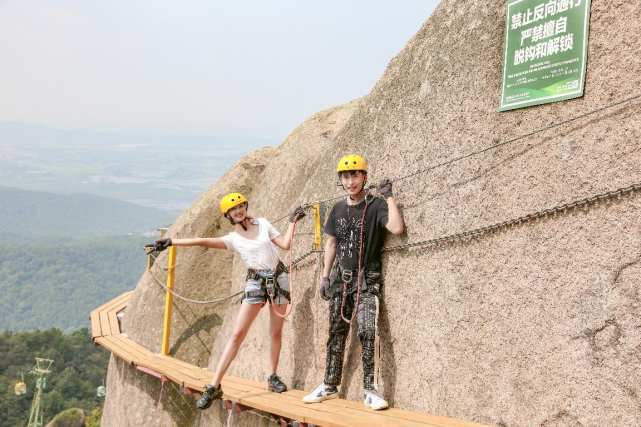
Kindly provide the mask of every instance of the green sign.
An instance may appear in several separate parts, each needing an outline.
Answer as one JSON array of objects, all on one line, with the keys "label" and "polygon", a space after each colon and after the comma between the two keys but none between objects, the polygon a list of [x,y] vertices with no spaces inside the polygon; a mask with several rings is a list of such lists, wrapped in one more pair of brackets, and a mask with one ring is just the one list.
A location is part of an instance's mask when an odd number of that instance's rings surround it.
[{"label": "green sign", "polygon": [[499,111],[503,111],[583,96],[587,55],[589,24],[590,0],[509,0],[507,4],[504,60],[501,98]]}]

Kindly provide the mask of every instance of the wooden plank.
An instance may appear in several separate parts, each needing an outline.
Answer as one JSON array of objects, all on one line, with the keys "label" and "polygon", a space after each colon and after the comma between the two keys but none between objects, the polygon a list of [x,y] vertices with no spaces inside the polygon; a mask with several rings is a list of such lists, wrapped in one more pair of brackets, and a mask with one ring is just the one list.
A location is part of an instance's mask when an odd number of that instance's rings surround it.
[{"label": "wooden plank", "polygon": [[[305,404],[301,398],[308,393],[300,390],[291,390],[280,394],[267,391],[266,383],[225,376],[222,382],[224,398],[244,405],[295,420],[320,426],[341,427],[391,426],[396,427],[424,426],[439,427],[491,427],[472,422],[458,420],[451,418],[408,411],[396,408],[375,412],[361,403],[342,399],[334,399],[315,404]],[[127,307],[133,291],[129,291],[108,302],[91,312],[92,335],[96,343],[106,348],[129,363],[135,363],[164,375],[167,379],[201,392],[211,380],[213,373],[175,358],[155,354],[132,340],[121,335],[116,313]]]},{"label": "wooden plank", "polygon": [[96,337],[95,342],[99,344],[113,353],[128,363],[132,363],[136,358],[135,356],[123,349],[119,346],[112,343],[108,341],[108,337]]},{"label": "wooden plank", "polygon": [[107,316],[109,322],[111,334],[114,335],[119,334],[121,333],[120,326],[120,325],[115,314],[108,313]]},{"label": "wooden plank", "polygon": [[263,396],[253,396],[239,399],[241,404],[278,415],[287,418],[298,420],[303,422],[310,423],[320,426],[337,427],[386,427],[385,421],[380,422],[363,421],[346,416],[333,414],[312,409],[308,409],[302,408],[296,405],[280,402],[275,406],[273,400]]},{"label": "wooden plank", "polygon": [[[390,408],[384,411],[378,412],[388,417],[396,418],[413,422],[417,422],[440,427],[492,427],[468,421],[459,420],[452,418],[428,414],[409,411],[397,408]],[[358,402],[342,399],[333,399],[322,402],[324,404],[348,408],[361,411],[365,413],[372,413],[371,409],[366,407],[362,402]],[[224,377],[231,383],[237,383],[267,390],[267,385],[264,383],[233,377]],[[309,393],[297,390],[290,390],[286,393],[301,398]]]},{"label": "wooden plank", "polygon": [[[330,413],[373,423],[382,422],[386,425],[398,427],[409,427],[418,426],[417,422],[393,417],[387,411],[374,411],[360,403],[358,409],[332,405],[328,405],[329,400],[321,403],[309,404],[302,401],[302,396],[293,390],[282,393],[275,393],[245,385],[244,388],[249,394],[258,395],[273,400],[275,408],[281,403],[288,403],[299,407],[302,411],[313,409],[321,413]],[[243,385],[230,381],[223,382],[223,391],[225,391],[225,386],[238,387],[242,389]],[[436,424],[420,422],[421,426],[432,427]],[[240,395],[241,398],[245,396]]]},{"label": "wooden plank", "polygon": [[[103,336],[108,336],[112,335],[111,327],[109,323],[108,317],[105,312],[100,312],[100,321],[101,329]],[[119,333],[120,331],[116,332]]]},{"label": "wooden plank", "polygon": [[134,291],[128,291],[118,296],[104,304],[95,309],[95,311],[105,311],[123,301],[128,300],[132,297]]},{"label": "wooden plank", "polygon": [[96,338],[97,337],[102,336],[102,332],[100,324],[100,317],[99,312],[95,311],[92,311],[90,315],[91,324],[92,330],[92,338]]},{"label": "wooden plank", "polygon": [[167,378],[172,381],[182,386],[184,376],[178,372],[173,369],[158,364],[156,359],[152,357],[140,360],[137,364],[141,366],[145,367],[162,374]]},{"label": "wooden plank", "polygon": [[[369,412],[364,412],[335,407],[330,407],[321,403],[312,405],[304,403],[300,397],[292,395],[290,391],[282,393],[275,393],[267,391],[263,384],[250,381],[246,384],[233,381],[237,378],[226,377],[222,384],[224,393],[229,395],[229,399],[251,407],[249,400],[255,401],[255,397],[263,398],[263,410],[297,420],[314,423],[312,419],[319,425],[331,425],[352,426],[357,422],[363,422],[367,425],[376,426],[414,427],[418,424],[402,421],[398,422],[381,416],[380,412],[374,412],[368,408]],[[297,415],[292,417],[277,412],[285,405]],[[336,424],[336,419],[340,419],[342,423]],[[237,392],[242,390],[241,395]],[[257,383],[260,387],[255,387]]]},{"label": "wooden plank", "polygon": [[[487,425],[479,424],[474,422],[461,420],[442,416],[417,412],[409,411],[397,408],[390,408],[384,411],[388,416],[413,422],[419,422],[434,426],[443,427],[493,427]],[[330,405],[353,408],[354,409],[367,411],[371,409],[365,407],[362,403],[341,399],[335,399],[327,402]]]},{"label": "wooden plank", "polygon": [[119,304],[108,309],[109,312],[112,313],[116,314],[127,307],[133,295],[134,294],[130,295],[126,298],[120,301]]},{"label": "wooden plank", "polygon": [[115,306],[106,310],[108,315],[118,319],[118,313],[125,309],[126,309],[129,304],[130,299],[128,297],[126,300]]},{"label": "wooden plank", "polygon": [[[361,403],[362,407],[366,409],[365,411],[337,406],[329,405],[325,402],[312,404],[304,403],[301,398],[292,394],[284,393],[279,394],[266,392],[265,398],[273,400],[275,405],[278,405],[282,402],[288,403],[297,406],[306,410],[312,409],[322,413],[329,413],[372,423],[381,423],[385,425],[397,427],[415,427],[419,425],[415,422],[393,417],[386,411],[374,411],[366,407]],[[434,427],[434,424],[421,422],[419,426]]]},{"label": "wooden plank", "polygon": [[137,350],[142,353],[144,353],[150,355],[154,355],[154,353],[150,350],[143,346],[138,343],[130,338],[124,336],[124,335],[121,334],[117,335],[119,340],[120,339],[127,340],[129,346]]},{"label": "wooden plank", "polygon": [[109,310],[119,307],[123,308],[127,306],[134,291],[130,291],[125,293],[124,293],[99,307],[91,312],[92,332],[92,337],[112,335],[120,332],[119,326],[117,323],[117,317],[115,323],[109,318]]},{"label": "wooden plank", "polygon": [[205,380],[203,380],[199,373],[195,373],[191,370],[186,369],[183,367],[177,365],[170,360],[164,359],[156,355],[152,355],[154,362],[163,367],[174,370],[182,375],[182,380],[191,384],[197,384],[202,387],[211,381],[212,376],[210,375],[205,377]]},{"label": "wooden plank", "polygon": [[172,360],[177,364],[186,367],[202,371],[203,372],[213,375],[214,372],[203,368],[196,365],[191,364],[183,360],[178,359],[171,356],[166,356],[161,354],[157,354],[158,357],[171,359]]},{"label": "wooden plank", "polygon": [[130,345],[131,341],[121,335],[112,335],[104,337],[106,341],[121,348],[129,353],[135,357],[136,361],[146,359],[151,355],[148,351],[142,351],[133,346]]}]

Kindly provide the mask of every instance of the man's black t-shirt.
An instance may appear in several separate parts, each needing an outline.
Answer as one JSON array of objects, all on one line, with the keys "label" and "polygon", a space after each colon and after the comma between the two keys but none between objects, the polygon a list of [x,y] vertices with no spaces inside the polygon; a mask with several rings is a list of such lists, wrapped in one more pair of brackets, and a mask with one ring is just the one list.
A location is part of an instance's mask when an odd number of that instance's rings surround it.
[{"label": "man's black t-shirt", "polygon": [[[365,199],[357,205],[348,205],[345,198],[334,205],[328,217],[324,230],[326,234],[336,237],[337,241],[336,254],[342,267],[349,270],[357,270],[359,263],[359,250],[363,211],[365,207]],[[363,237],[363,252],[361,264],[362,268],[374,261],[380,261],[380,253],[386,237],[386,226],[388,222],[388,207],[386,202],[378,197],[368,196],[368,205],[366,213]]]}]

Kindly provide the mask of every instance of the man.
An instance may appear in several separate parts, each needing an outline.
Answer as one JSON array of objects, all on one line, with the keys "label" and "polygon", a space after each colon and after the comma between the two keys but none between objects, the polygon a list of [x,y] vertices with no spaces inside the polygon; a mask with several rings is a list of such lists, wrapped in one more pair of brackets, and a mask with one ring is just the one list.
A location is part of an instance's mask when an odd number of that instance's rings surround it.
[{"label": "man", "polygon": [[[403,233],[403,221],[392,195],[392,182],[384,178],[376,188],[385,200],[369,195],[366,188],[368,171],[366,161],[358,155],[347,155],[340,160],[337,169],[338,177],[348,196],[334,205],[328,217],[325,228],[326,239],[323,276],[320,288],[321,298],[330,301],[330,326],[324,382],[302,400],[308,404],[338,397],[338,386],[341,381],[345,344],[352,320],[358,319],[358,335],[362,348],[362,359],[364,375],[364,404],[374,410],[388,408],[388,403],[377,393],[375,381],[375,349],[376,327],[381,280],[381,269],[380,256],[387,230],[397,235]],[[337,255],[338,264],[333,266]]]}]

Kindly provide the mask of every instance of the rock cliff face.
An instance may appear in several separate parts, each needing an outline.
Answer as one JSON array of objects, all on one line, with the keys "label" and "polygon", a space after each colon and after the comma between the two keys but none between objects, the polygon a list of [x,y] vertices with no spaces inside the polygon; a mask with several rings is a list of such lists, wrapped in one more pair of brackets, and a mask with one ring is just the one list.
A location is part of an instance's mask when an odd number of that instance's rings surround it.
[{"label": "rock cliff face", "polygon": [[[641,268],[641,197],[634,193],[492,232],[435,246],[387,252],[384,259],[385,288],[380,320],[382,357],[380,389],[395,407],[503,426],[640,426],[641,363],[640,278]],[[335,184],[335,165],[342,154],[359,153],[370,162],[370,182],[401,176],[566,119],[640,92],[641,83],[641,1],[593,0],[585,97],[579,99],[499,113],[505,1],[445,0],[389,66],[370,94],[351,103],[315,114],[292,133],[279,147],[256,151],[237,163],[181,216],[168,233],[170,237],[218,236],[231,230],[217,208],[221,195],[236,190],[248,196],[252,216],[277,219],[301,203],[342,194]],[[394,184],[406,226],[406,234],[388,239],[388,244],[418,241],[482,227],[641,181],[641,102],[637,100]],[[290,387],[311,391],[323,378],[328,307],[317,295],[321,261],[313,255],[301,262],[294,270],[295,308],[285,324],[280,374]],[[123,367],[115,358],[110,366],[103,425],[220,425],[228,415],[217,409],[197,414],[192,400],[172,389],[163,391],[157,379]],[[175,300],[171,355],[213,370],[234,323],[240,302],[236,299],[229,303],[202,306]],[[198,300],[213,299],[243,289],[245,270],[241,258],[226,250],[191,260],[205,249],[179,248],[176,288],[181,295]],[[160,351],[164,294],[148,273],[141,277],[123,326],[131,338],[154,351]],[[264,382],[268,374],[268,315],[266,307],[255,323],[228,374]],[[349,339],[342,396],[355,400],[361,399],[360,345],[354,332]],[[312,248],[311,214],[297,226],[295,255]],[[243,413],[236,422],[251,425],[268,424],[268,419]],[[274,225],[284,233],[285,220]],[[153,273],[163,279],[163,272],[156,267]],[[167,264],[163,253],[157,265]]]}]

